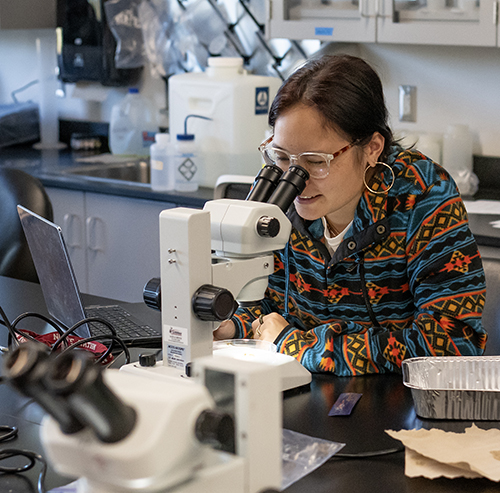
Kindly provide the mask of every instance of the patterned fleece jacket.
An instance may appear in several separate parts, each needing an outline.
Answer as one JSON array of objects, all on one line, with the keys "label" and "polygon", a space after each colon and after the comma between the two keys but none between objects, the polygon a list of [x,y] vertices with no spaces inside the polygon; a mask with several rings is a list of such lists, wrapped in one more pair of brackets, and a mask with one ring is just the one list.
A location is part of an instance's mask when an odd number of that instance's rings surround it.
[{"label": "patterned fleece jacket", "polygon": [[279,312],[290,323],[274,341],[279,351],[293,356],[312,372],[330,372],[343,376],[400,371],[403,359],[420,356],[481,355],[488,337],[480,321],[485,299],[485,279],[480,254],[469,228],[465,207],[455,184],[444,169],[418,152],[394,147],[387,162],[395,173],[395,181],[391,189],[392,174],[382,166],[370,186],[375,191],[386,191],[382,194],[374,194],[366,189],[359,202],[352,225],[332,258],[324,243],[324,230],[321,220],[303,221],[292,207],[288,214],[293,226],[289,242],[283,250],[275,252],[274,273],[270,276],[266,297],[259,307],[237,311],[234,317],[237,338],[252,337],[251,322],[261,313]]}]

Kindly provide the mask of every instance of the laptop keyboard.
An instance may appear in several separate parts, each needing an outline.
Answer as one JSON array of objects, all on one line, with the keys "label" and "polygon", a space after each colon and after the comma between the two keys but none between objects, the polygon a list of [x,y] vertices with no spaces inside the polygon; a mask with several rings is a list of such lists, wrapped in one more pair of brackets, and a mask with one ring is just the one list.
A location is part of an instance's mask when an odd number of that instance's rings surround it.
[{"label": "laptop keyboard", "polygon": [[[115,305],[104,306],[85,308],[86,317],[97,317],[102,318],[111,324],[116,331],[118,336],[125,340],[140,338],[144,338],[161,337],[160,332],[147,325],[139,325],[124,308]],[[109,328],[102,324],[94,322],[89,324],[92,335],[105,335],[110,333]]]}]

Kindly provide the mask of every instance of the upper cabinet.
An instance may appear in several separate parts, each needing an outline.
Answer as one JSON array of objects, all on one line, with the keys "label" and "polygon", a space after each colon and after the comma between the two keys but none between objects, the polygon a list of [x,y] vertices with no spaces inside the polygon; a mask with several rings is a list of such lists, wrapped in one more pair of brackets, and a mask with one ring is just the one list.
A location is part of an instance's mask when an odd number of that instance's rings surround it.
[{"label": "upper cabinet", "polygon": [[55,29],[56,25],[56,0],[0,0],[0,29]]},{"label": "upper cabinet", "polygon": [[497,16],[498,0],[271,0],[269,4],[268,19],[266,34],[269,38],[318,39],[324,41],[367,42],[477,46],[497,46],[498,28]]},{"label": "upper cabinet", "polygon": [[364,42],[374,42],[376,38],[376,19],[375,2],[371,0],[269,0],[269,19],[266,29],[266,35],[270,38],[309,39],[319,39],[323,41]]},{"label": "upper cabinet", "polygon": [[497,2],[493,0],[379,0],[380,8],[378,12],[377,33],[378,42],[397,43],[452,45],[477,46],[496,46],[497,40]]}]

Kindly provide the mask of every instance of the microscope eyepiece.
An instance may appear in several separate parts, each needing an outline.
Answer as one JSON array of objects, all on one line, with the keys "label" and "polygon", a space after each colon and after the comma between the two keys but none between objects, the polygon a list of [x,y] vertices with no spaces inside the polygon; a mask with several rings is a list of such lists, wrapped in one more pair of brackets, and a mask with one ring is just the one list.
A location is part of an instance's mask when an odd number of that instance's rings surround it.
[{"label": "microscope eyepiece", "polygon": [[134,409],[122,401],[105,383],[102,376],[103,368],[93,363],[87,353],[82,351],[73,351],[62,354],[53,360],[44,379],[48,391],[54,396],[58,396],[66,401],[72,413],[79,421],[93,430],[99,440],[105,443],[115,443],[128,436],[135,426],[137,417]]},{"label": "microscope eyepiece", "polygon": [[276,187],[283,173],[283,172],[279,167],[272,165],[265,165],[259,172],[254,181],[252,188],[246,198],[246,200],[261,202],[266,202],[272,194]]},{"label": "microscope eyepiece", "polygon": [[276,188],[267,202],[279,206],[282,211],[286,213],[288,209],[294,200],[304,189],[309,178],[309,173],[303,168],[297,165],[293,165],[289,169],[281,178]]}]

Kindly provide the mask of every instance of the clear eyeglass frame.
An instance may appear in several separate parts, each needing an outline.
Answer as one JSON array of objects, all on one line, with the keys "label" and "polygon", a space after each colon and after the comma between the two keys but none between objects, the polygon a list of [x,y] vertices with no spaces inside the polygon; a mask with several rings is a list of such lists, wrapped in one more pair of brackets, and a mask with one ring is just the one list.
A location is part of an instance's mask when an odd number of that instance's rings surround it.
[{"label": "clear eyeglass frame", "polygon": [[262,155],[266,164],[270,165],[274,165],[286,172],[291,164],[296,164],[304,168],[309,174],[311,178],[321,179],[326,178],[329,174],[331,161],[345,152],[354,146],[355,142],[347,145],[338,151],[332,154],[315,152],[305,152],[298,154],[290,154],[288,151],[278,148],[272,146],[273,135],[260,144],[258,148]]}]

